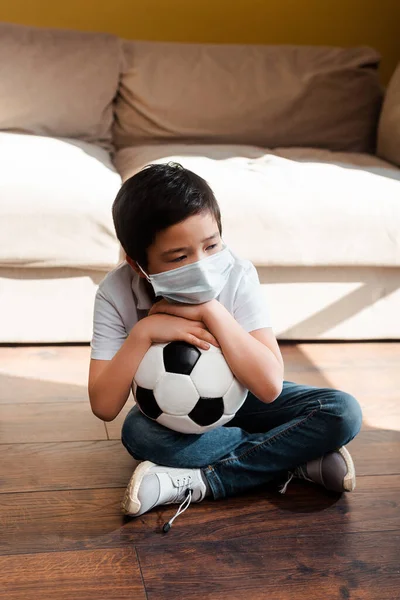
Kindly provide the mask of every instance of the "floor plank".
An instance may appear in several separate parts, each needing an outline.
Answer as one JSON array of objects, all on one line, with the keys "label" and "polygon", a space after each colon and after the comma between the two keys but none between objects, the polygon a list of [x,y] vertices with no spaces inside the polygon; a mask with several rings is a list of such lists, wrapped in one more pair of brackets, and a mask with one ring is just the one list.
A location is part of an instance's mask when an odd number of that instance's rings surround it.
[{"label": "floor plank", "polygon": [[126,486],[137,463],[127,452],[119,441],[80,441],[78,442],[59,442],[28,444],[4,444],[0,446],[2,457],[0,468],[0,477],[1,483],[0,494],[8,492],[26,492],[54,490],[100,488],[109,487],[121,487]]},{"label": "floor plank", "polygon": [[0,347],[0,403],[26,404],[32,402],[57,402],[80,401],[88,403],[87,383],[90,355],[90,346],[28,346]]},{"label": "floor plank", "polygon": [[13,375],[0,374],[0,404],[21,404],[25,405],[29,403],[65,403],[71,401],[80,401],[85,404],[89,403],[87,388],[85,385],[77,385],[65,382],[49,381],[38,379],[31,377],[20,377]]},{"label": "floor plank", "polygon": [[105,424],[93,415],[89,403],[69,401],[65,403],[0,404],[0,421],[2,425],[0,431],[0,444],[14,443],[55,442],[101,440],[108,440]]},{"label": "floor plank", "polygon": [[60,345],[48,346],[37,345],[39,346],[0,346],[0,373],[17,376],[52,381],[57,381],[74,384],[86,385],[90,358],[90,345],[64,346]]},{"label": "floor plank", "polygon": [[260,536],[257,540],[244,538],[221,542],[195,542],[178,546],[168,552],[165,544],[155,544],[137,549],[148,600],[169,600],[173,598],[200,597],[204,600],[241,600],[245,597],[254,600],[307,600],[311,598],[327,600],[347,599],[394,600],[399,598],[400,578],[398,555],[400,544],[400,534],[391,532],[360,534],[328,534],[311,536],[279,537]]},{"label": "floor plank", "polygon": [[111,598],[145,600],[146,596],[142,581],[135,548],[127,547],[119,549],[67,552],[0,557],[0,598],[7,600],[17,600],[37,598],[41,600],[72,600],[76,599],[89,600],[107,600]]}]

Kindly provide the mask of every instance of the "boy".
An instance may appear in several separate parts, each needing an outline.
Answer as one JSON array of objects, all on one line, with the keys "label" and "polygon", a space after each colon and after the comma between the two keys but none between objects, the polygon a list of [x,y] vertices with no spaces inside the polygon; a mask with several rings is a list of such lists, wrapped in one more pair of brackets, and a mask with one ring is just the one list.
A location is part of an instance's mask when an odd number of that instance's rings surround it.
[{"label": "boy", "polygon": [[292,477],[302,478],[338,492],[351,491],[355,488],[355,470],[350,454],[344,446],[358,434],[362,423],[361,407],[353,396],[338,390],[301,385],[284,380],[284,365],[261,292],[257,271],[250,261],[238,258],[223,243],[220,211],[212,190],[201,177],[177,164],[149,165],[122,184],[113,205],[113,218],[117,236],[126,254],[126,261],[110,272],[100,284],[96,297],[88,391],[93,413],[101,419],[111,421],[118,415],[128,399],[136,370],[150,344],[182,340],[206,349],[212,344],[220,347],[234,375],[249,391],[245,402],[232,420],[223,426],[202,434],[182,434],[164,427],[148,418],[134,405],[126,417],[122,430],[122,441],[128,452],[141,462],[134,472],[121,503],[124,514],[138,516],[161,504],[181,503],[176,515],[165,527],[166,532],[175,518],[193,502],[199,502],[207,496],[217,499],[236,494],[291,472],[282,494]]}]

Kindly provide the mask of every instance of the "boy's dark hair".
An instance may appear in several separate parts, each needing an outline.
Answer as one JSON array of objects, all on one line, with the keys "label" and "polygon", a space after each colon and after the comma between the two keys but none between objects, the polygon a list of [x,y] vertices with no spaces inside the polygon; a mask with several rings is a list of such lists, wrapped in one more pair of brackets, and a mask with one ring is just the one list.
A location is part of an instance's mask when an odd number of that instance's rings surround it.
[{"label": "boy's dark hair", "polygon": [[158,232],[182,221],[191,216],[207,211],[212,213],[216,221],[221,235],[222,231],[220,210],[213,192],[205,180],[198,175],[177,163],[171,162],[167,164],[151,164],[125,181],[118,193],[113,204],[112,213],[116,234],[126,254],[143,268],[147,268],[147,249],[153,242]]}]

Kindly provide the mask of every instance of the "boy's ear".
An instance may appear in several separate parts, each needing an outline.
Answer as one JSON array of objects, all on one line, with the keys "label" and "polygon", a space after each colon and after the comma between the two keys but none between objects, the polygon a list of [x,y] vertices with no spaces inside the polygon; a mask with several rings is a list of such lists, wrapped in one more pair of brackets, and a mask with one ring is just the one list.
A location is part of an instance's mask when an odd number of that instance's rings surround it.
[{"label": "boy's ear", "polygon": [[136,262],[127,255],[126,256],[126,260],[128,263],[140,277],[145,278],[145,276],[141,270],[139,268]]}]

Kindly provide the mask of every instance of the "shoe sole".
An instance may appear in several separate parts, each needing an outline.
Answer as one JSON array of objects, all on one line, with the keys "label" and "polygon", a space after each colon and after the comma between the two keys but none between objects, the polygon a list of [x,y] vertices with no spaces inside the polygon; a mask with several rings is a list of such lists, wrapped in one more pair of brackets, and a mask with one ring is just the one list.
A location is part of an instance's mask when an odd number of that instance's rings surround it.
[{"label": "shoe sole", "polygon": [[121,505],[122,512],[127,515],[136,516],[141,508],[141,504],[138,498],[138,492],[143,479],[146,474],[151,467],[155,466],[155,463],[148,461],[142,461],[136,468],[127,486]]},{"label": "shoe sole", "polygon": [[343,483],[344,492],[345,491],[349,492],[354,490],[356,486],[356,482],[355,469],[353,461],[351,456],[347,449],[344,446],[336,450],[340,453],[346,464],[347,469],[347,473],[344,478]]}]

